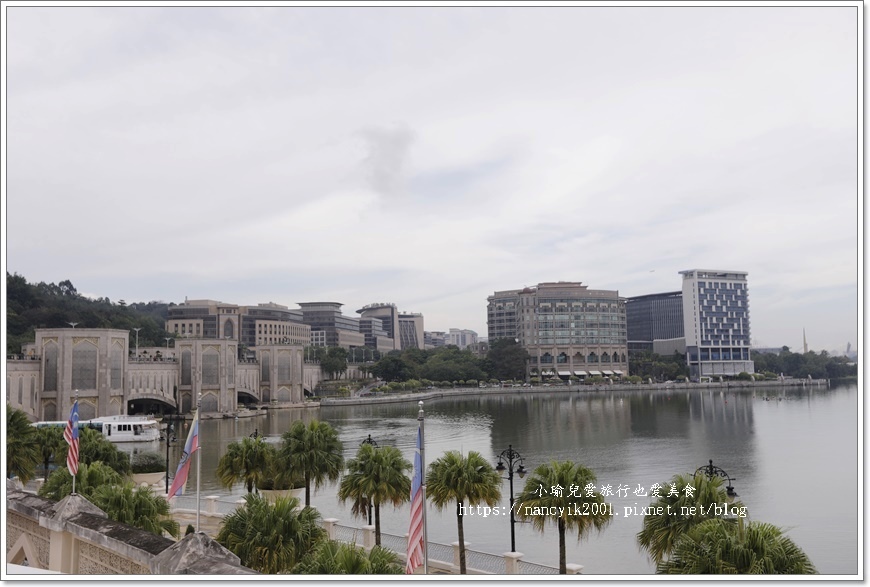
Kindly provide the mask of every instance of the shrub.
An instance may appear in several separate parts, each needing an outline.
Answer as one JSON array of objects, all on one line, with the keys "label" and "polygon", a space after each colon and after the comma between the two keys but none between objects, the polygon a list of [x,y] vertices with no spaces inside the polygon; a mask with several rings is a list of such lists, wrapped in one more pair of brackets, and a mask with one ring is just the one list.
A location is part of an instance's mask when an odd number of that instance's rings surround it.
[{"label": "shrub", "polygon": [[159,453],[155,452],[145,452],[133,454],[131,458],[131,468],[133,474],[166,472],[166,464],[165,457]]}]

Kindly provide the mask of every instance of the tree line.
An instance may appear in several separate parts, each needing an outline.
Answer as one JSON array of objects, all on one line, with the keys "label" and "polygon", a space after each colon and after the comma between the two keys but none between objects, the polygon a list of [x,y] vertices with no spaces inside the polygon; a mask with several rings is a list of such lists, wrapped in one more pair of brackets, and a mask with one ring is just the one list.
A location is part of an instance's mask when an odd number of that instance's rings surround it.
[{"label": "tree line", "polygon": [[491,342],[490,347],[485,357],[480,357],[468,350],[462,350],[455,346],[451,345],[425,350],[414,348],[390,352],[369,369],[370,373],[388,382],[404,382],[412,380],[449,381],[521,380],[525,378],[526,365],[529,355],[514,339],[502,338]]},{"label": "tree line", "polygon": [[7,273],[7,304],[6,308],[7,326],[7,354],[19,354],[23,344],[34,342],[36,328],[68,328],[71,322],[82,328],[108,328],[126,330],[139,329],[139,346],[164,346],[165,338],[173,335],[164,330],[170,304],[156,301],[127,304],[123,299],[113,302],[108,298],[91,299],[80,294],[68,279],[55,284],[41,282],[31,285],[22,275]]},{"label": "tree line", "polygon": [[751,357],[754,362],[756,373],[782,374],[798,378],[806,378],[808,375],[815,379],[832,379],[857,376],[857,364],[852,362],[848,357],[830,355],[825,349],[818,353],[811,351],[804,353],[791,352],[788,346],[784,346],[779,354],[773,353],[753,353]]}]

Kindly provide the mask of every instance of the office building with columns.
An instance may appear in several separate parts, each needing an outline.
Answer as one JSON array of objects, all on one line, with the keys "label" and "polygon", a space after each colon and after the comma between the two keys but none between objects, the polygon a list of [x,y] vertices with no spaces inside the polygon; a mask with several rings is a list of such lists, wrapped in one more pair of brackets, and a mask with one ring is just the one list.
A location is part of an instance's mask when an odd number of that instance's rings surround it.
[{"label": "office building with columns", "polygon": [[583,378],[592,376],[619,377],[628,375],[628,359],[625,298],[619,296],[618,291],[590,289],[579,282],[548,282],[521,289],[498,291],[487,298],[488,342],[492,342],[500,338],[516,339],[531,356],[527,371],[529,376],[554,377],[566,380],[573,376]]}]

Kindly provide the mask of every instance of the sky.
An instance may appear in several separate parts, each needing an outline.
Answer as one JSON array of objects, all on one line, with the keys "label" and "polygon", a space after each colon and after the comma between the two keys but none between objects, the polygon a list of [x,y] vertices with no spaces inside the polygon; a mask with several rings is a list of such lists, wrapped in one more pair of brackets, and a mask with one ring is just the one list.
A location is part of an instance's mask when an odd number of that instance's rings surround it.
[{"label": "sky", "polygon": [[401,311],[423,313],[426,330],[470,329],[486,337],[486,303],[493,292],[555,281],[575,281],[628,296],[681,290],[680,271],[694,268],[748,271],[753,346],[802,346],[804,328],[809,349],[841,352],[859,346],[860,220],[858,9],[855,2],[823,7],[695,6],[419,7],[159,7],[53,7],[10,3],[3,12],[5,40],[5,269],[34,283],[70,280],[82,295],[134,302],[210,299],[242,304],[340,301],[347,316],[370,302],[394,302]]}]

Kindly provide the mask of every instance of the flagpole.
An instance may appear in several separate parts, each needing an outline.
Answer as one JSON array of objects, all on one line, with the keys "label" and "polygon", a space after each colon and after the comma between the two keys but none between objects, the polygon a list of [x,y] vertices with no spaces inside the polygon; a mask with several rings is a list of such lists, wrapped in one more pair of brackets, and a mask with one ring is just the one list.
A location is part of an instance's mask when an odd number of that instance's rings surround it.
[{"label": "flagpole", "polygon": [[[72,475],[72,495],[76,495],[76,479],[78,467],[78,461],[76,464],[76,474]],[[75,395],[74,403],[74,407],[77,417],[78,415],[77,403],[78,401],[78,390],[76,390]],[[78,429],[78,416],[73,423]],[[80,431],[76,430],[75,432],[77,433]],[[69,446],[69,450],[73,449]]]},{"label": "flagpole", "polygon": [[421,439],[420,448],[421,463],[422,483],[421,487],[422,495],[422,512],[423,534],[424,575],[428,575],[428,542],[427,533],[426,502],[425,451],[424,422],[423,400],[418,403],[419,407],[418,418]]},{"label": "flagpole", "polygon": [[[197,492],[196,503],[197,508],[196,521],[196,531],[200,532],[200,490],[201,468],[201,440],[197,438],[197,487],[196,494]],[[199,436],[198,427],[200,420],[201,408],[202,394],[200,391],[198,395],[196,418],[197,435]]]}]

